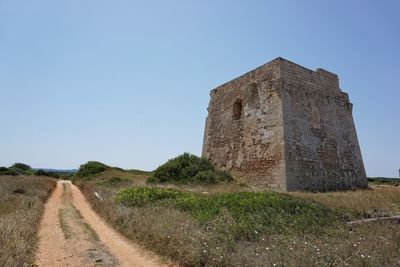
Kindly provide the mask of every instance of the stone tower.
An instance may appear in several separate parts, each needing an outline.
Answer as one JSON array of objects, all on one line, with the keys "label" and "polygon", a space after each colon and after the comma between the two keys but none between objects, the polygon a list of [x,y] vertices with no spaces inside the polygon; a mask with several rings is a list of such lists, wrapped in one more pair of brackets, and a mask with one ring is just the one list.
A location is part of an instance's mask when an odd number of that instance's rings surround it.
[{"label": "stone tower", "polygon": [[212,90],[210,94],[211,98],[208,109],[208,116],[206,121],[202,156],[210,159],[216,166],[229,170],[238,177],[252,183],[281,189],[286,191],[301,190],[340,190],[367,187],[367,180],[352,114],[352,105],[349,101],[348,94],[341,91],[337,75],[322,69],[313,71],[282,58],[278,58]]}]

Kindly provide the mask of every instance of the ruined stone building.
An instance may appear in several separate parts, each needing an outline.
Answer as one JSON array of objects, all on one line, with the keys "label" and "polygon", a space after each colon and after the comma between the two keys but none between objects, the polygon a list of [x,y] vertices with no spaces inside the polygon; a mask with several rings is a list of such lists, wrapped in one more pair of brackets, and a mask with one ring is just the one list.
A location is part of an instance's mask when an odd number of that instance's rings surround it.
[{"label": "ruined stone building", "polygon": [[282,58],[278,58],[212,90],[206,122],[202,155],[210,159],[216,166],[229,170],[239,178],[252,183],[289,191],[296,190],[337,190],[367,187],[367,181],[352,115],[352,106],[347,93],[341,91],[337,75],[322,69],[313,71]]}]

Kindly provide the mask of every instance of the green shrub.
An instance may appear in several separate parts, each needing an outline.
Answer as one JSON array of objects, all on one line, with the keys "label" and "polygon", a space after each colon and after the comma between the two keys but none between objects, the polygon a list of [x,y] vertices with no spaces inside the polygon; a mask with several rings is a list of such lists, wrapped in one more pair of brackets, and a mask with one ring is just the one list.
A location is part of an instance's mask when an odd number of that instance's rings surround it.
[{"label": "green shrub", "polygon": [[174,208],[191,214],[195,219],[204,224],[208,224],[222,216],[227,214],[235,220],[231,227],[237,237],[242,237],[253,238],[256,233],[260,231],[269,232],[285,232],[290,230],[305,233],[320,233],[328,226],[337,221],[338,217],[335,212],[319,204],[298,199],[285,194],[281,194],[273,192],[263,193],[245,192],[227,193],[209,196],[205,196],[193,193],[179,191],[173,189],[133,187],[121,190],[116,194],[115,199],[117,202],[127,206],[139,207],[147,205],[154,205]]},{"label": "green shrub", "polygon": [[102,172],[110,168],[110,167],[102,163],[95,161],[90,161],[85,164],[81,165],[78,172],[77,171],[77,176],[82,177],[86,177],[94,175]]},{"label": "green shrub", "polygon": [[16,176],[20,174],[17,170],[5,167],[0,167],[0,175],[5,175]]},{"label": "green shrub", "polygon": [[8,175],[15,176],[24,174],[25,175],[30,175],[34,174],[34,172],[30,166],[26,164],[22,163],[15,163],[15,164],[8,168],[6,167],[0,167],[0,175]]},{"label": "green shrub", "polygon": [[152,175],[148,180],[148,182],[153,183],[167,183],[165,182],[174,183],[215,183],[223,181],[229,181],[233,180],[232,176],[228,172],[216,169],[212,163],[209,160],[192,155],[188,153],[185,153],[177,157],[168,161],[164,164],[157,168]]},{"label": "green shrub", "polygon": [[22,163],[15,163],[15,164],[11,166],[11,168],[21,170],[22,172],[31,170],[32,169],[29,165]]}]

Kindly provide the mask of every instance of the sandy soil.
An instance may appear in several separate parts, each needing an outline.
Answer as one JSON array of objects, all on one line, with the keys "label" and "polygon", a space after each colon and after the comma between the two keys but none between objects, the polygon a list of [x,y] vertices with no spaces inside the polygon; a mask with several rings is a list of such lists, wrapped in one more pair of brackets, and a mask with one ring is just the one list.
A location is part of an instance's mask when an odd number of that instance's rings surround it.
[{"label": "sandy soil", "polygon": [[39,249],[36,258],[36,265],[41,266],[125,266],[129,267],[138,266],[166,266],[159,258],[150,252],[146,251],[122,236],[106,224],[92,209],[79,189],[68,181],[59,181],[56,188],[46,204],[44,213],[39,231]]}]

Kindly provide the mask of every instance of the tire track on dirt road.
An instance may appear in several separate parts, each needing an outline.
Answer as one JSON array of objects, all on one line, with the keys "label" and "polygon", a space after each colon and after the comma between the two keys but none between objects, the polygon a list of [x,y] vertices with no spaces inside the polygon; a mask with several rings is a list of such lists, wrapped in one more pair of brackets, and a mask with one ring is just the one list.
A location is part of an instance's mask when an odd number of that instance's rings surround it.
[{"label": "tire track on dirt road", "polygon": [[123,236],[106,224],[104,220],[95,213],[78,188],[69,181],[58,181],[56,188],[45,205],[45,209],[39,231],[39,245],[38,252],[36,256],[36,265],[45,267],[66,266],[128,266],[126,267],[143,266],[149,267],[156,266],[166,266],[159,257],[150,252],[143,249]]}]

